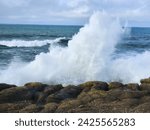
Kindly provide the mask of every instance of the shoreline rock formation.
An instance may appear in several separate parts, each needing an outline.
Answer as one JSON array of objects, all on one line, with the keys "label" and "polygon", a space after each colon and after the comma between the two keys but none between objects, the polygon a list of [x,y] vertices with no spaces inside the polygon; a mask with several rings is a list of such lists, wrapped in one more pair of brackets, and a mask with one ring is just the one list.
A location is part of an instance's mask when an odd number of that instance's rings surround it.
[{"label": "shoreline rock formation", "polygon": [[125,113],[145,113],[150,112],[150,78],[142,79],[140,85],[136,83],[123,84],[119,82],[112,82],[108,83],[100,81],[91,81],[80,84],[76,86],[74,85],[63,86],[60,84],[54,85],[50,85],[37,82],[28,83],[23,86],[19,87],[15,85],[0,84],[0,112],[3,113],[69,113]]}]

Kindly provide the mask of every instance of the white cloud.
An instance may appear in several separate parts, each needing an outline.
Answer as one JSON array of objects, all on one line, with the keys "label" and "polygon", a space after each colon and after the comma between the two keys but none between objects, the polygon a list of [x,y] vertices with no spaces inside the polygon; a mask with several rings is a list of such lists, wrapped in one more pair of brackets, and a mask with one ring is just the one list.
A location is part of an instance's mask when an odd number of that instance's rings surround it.
[{"label": "white cloud", "polygon": [[98,10],[102,11],[103,10],[114,16],[117,16],[130,22],[139,23],[150,22],[150,0],[0,0],[0,15],[1,23],[25,23],[56,24],[83,24],[87,18],[91,15],[92,12]]},{"label": "white cloud", "polygon": [[31,0],[1,0],[0,3],[4,6],[12,8],[13,7],[18,7],[24,5],[24,6],[28,4],[30,1]]}]

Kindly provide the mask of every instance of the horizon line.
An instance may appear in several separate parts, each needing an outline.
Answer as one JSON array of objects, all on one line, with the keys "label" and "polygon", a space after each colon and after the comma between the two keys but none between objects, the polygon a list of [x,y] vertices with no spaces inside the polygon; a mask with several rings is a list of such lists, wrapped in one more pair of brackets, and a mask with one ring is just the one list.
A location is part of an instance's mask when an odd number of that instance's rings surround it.
[{"label": "horizon line", "polygon": [[[79,27],[85,26],[83,25],[75,24],[77,25],[73,24],[38,24],[24,23],[0,23],[0,25],[23,25],[36,26],[81,26]],[[150,28],[150,26],[127,26],[127,28],[133,28],[131,27],[140,28]],[[122,27],[124,27],[123,25]]]}]

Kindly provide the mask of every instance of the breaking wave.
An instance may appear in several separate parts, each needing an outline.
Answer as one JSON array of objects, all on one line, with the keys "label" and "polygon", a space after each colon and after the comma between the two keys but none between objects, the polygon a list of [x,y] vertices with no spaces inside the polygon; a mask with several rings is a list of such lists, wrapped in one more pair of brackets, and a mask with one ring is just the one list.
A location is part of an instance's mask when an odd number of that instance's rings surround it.
[{"label": "breaking wave", "polygon": [[68,42],[68,47],[64,48],[58,47],[50,48],[48,53],[42,53],[36,56],[35,60],[27,64],[19,62],[12,62],[8,69],[1,72],[0,78],[0,82],[12,83],[14,84],[21,85],[27,82],[34,81],[50,83],[75,84],[87,81],[92,80],[115,81],[130,82],[139,82],[140,79],[146,77],[150,75],[150,65],[149,67],[150,61],[150,52],[145,52],[141,54],[117,58],[115,59],[111,57],[115,51],[115,47],[121,38],[125,31],[120,24],[119,20],[106,14],[107,13],[95,12],[91,17],[88,24],[81,28],[79,32],[71,38],[73,39]]},{"label": "breaking wave", "polygon": [[63,39],[65,39],[65,37],[59,37],[61,38],[57,38],[52,40],[34,40],[30,41],[22,40],[13,40],[9,41],[8,39],[8,41],[4,40],[5,41],[0,41],[0,45],[6,46],[9,47],[31,47],[40,46],[38,47],[43,46],[47,44],[51,44],[56,43]]}]

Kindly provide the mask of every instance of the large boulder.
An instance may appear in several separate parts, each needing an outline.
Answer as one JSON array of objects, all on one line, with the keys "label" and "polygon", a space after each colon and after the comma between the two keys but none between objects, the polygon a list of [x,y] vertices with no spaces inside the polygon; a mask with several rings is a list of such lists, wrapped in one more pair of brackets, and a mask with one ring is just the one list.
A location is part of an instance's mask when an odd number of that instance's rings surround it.
[{"label": "large boulder", "polygon": [[45,87],[49,86],[48,85],[38,82],[29,82],[31,83],[26,83],[24,86],[29,89],[32,90],[38,91],[42,91],[46,88]]},{"label": "large boulder", "polygon": [[62,88],[63,90],[63,86],[60,84],[56,85],[50,85],[44,89],[44,93],[48,95],[53,94],[61,90]]},{"label": "large boulder", "polygon": [[146,84],[150,84],[150,78],[145,78],[147,79],[142,79],[140,80],[141,84],[145,83]]},{"label": "large boulder", "polygon": [[28,100],[32,100],[33,95],[27,88],[21,87],[14,87],[0,91],[0,103],[10,103],[19,101]]},{"label": "large boulder", "polygon": [[37,102],[39,104],[44,104],[45,103],[48,96],[52,94],[54,94],[62,89],[64,87],[60,84],[56,85],[51,85],[45,88],[43,92],[38,95]]},{"label": "large boulder", "polygon": [[88,103],[95,99],[102,99],[100,100],[104,101],[104,99],[107,95],[107,91],[99,90],[92,90],[88,92],[83,92],[79,95],[78,95],[77,99],[79,100],[84,104]]},{"label": "large boulder", "polygon": [[76,86],[70,85],[69,85],[65,87],[59,91],[54,94],[48,96],[47,99],[47,103],[52,102],[60,102],[62,100],[73,98],[75,98],[79,95],[82,90],[81,88]]},{"label": "large boulder", "polygon": [[109,89],[122,89],[124,86],[122,83],[118,82],[110,82],[109,85]]},{"label": "large boulder", "polygon": [[108,91],[109,90],[108,85],[106,82],[98,81],[88,81],[90,82],[85,82],[85,83],[78,85],[84,90],[82,91],[87,92],[91,90],[101,90]]},{"label": "large boulder", "polygon": [[76,86],[70,85],[67,86],[62,89],[57,93],[55,94],[56,96],[57,97],[63,100],[66,99],[71,98],[75,98],[79,95],[82,90],[81,88]]},{"label": "large boulder", "polygon": [[140,88],[139,84],[135,83],[130,83],[126,85],[126,88],[134,91],[141,90],[141,86]]}]

